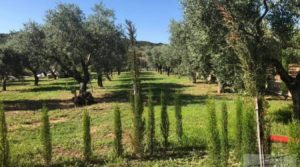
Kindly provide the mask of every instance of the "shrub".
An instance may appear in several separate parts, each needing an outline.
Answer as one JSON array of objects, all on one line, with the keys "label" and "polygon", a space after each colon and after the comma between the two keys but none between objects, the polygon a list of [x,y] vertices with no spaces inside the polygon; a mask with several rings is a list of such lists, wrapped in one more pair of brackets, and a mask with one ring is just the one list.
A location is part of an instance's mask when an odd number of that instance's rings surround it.
[{"label": "shrub", "polygon": [[91,142],[90,125],[90,118],[89,113],[86,109],[83,114],[83,146],[84,144],[83,153],[85,161],[89,161],[92,155]]},{"label": "shrub", "polygon": [[153,100],[153,92],[151,91],[149,91],[148,100],[148,115],[147,138],[147,143],[150,155],[154,155],[153,154],[155,147],[155,114]]},{"label": "shrub", "polygon": [[242,126],[243,118],[243,104],[241,99],[239,98],[235,101],[236,109],[236,116],[235,133],[235,152],[237,160],[241,160],[242,156],[242,138],[243,124]]},{"label": "shrub", "polygon": [[47,166],[50,166],[52,157],[52,143],[51,134],[49,118],[48,113],[48,109],[45,107],[43,107],[42,110],[42,115],[41,122],[42,120],[41,135],[41,140],[43,148],[43,158]]},{"label": "shrub", "polygon": [[9,166],[9,149],[9,145],[7,127],[6,121],[4,108],[2,103],[0,103],[0,135],[0,143],[1,141],[0,148],[1,164],[0,165],[3,167]]},{"label": "shrub", "polygon": [[161,91],[161,131],[163,138],[163,146],[165,150],[167,149],[168,145],[169,129],[169,120],[167,110],[167,104],[166,93],[163,91]]},{"label": "shrub", "polygon": [[221,122],[221,155],[222,165],[223,167],[227,167],[228,166],[229,152],[228,132],[228,115],[227,106],[225,102],[223,103],[222,104]]},{"label": "shrub", "polygon": [[221,157],[220,153],[221,147],[218,129],[217,128],[217,120],[215,106],[215,102],[213,99],[209,99],[206,104],[206,108],[209,115],[208,122],[208,146],[210,162],[211,162],[212,166],[220,166],[221,164]]},{"label": "shrub", "polygon": [[121,121],[120,108],[118,106],[115,108],[114,115],[114,130],[115,128],[114,134],[115,132],[114,146],[115,152],[117,156],[122,156],[123,151],[122,140],[122,125]]},{"label": "shrub", "polygon": [[180,94],[176,94],[175,97],[175,110],[176,126],[176,131],[177,137],[179,142],[181,143],[183,134],[182,119],[182,108],[181,103]]},{"label": "shrub", "polygon": [[299,120],[293,120],[289,125],[289,141],[288,146],[290,155],[291,154],[295,154],[297,157],[297,162],[299,162],[300,158],[300,141],[299,143],[300,135],[300,124]]}]

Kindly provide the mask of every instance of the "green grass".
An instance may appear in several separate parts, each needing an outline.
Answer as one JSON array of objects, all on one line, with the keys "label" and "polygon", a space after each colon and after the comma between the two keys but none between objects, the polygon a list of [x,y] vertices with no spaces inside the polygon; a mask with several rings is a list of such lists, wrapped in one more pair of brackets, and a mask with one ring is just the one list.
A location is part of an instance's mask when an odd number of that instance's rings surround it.
[{"label": "green grass", "polygon": [[[6,110],[12,161],[16,166],[38,166],[42,165],[41,146],[39,138],[41,113],[39,111],[43,104],[47,106],[50,110],[49,114],[51,126],[53,149],[53,161],[56,166],[79,166],[83,161],[82,150],[83,145],[82,136],[82,112],[86,109],[90,110],[91,120],[91,131],[92,139],[93,159],[92,163],[99,166],[103,165],[114,166],[129,164],[135,166],[205,166],[207,161],[205,152],[207,140],[207,132],[206,127],[208,115],[205,109],[205,102],[208,96],[214,97],[216,101],[217,117],[220,118],[221,102],[225,101],[228,105],[229,123],[229,139],[231,146],[233,143],[234,133],[233,128],[235,120],[234,107],[234,100],[237,95],[233,94],[217,95],[217,85],[201,83],[193,84],[185,77],[180,77],[172,75],[168,77],[164,75],[153,72],[142,72],[142,78],[143,91],[146,98],[147,89],[153,89],[154,93],[156,126],[156,137],[161,144],[162,138],[159,127],[160,119],[160,114],[159,97],[161,89],[169,90],[170,94],[178,91],[182,92],[183,108],[182,107],[184,137],[182,146],[177,142],[175,122],[175,113],[173,103],[173,99],[170,95],[168,108],[170,123],[170,139],[171,147],[167,157],[159,156],[152,158],[154,159],[136,160],[131,158],[132,150],[130,142],[130,137],[132,126],[132,115],[128,101],[128,92],[131,87],[131,83],[128,73],[124,73],[120,76],[114,75],[112,82],[104,81],[105,89],[97,88],[95,79],[89,87],[97,101],[97,104],[85,107],[75,108],[70,100],[73,96],[70,89],[77,84],[71,79],[62,79],[54,80],[42,79],[39,87],[33,86],[32,78],[27,78],[22,82],[14,82],[9,84],[7,92],[0,92],[0,101],[3,101],[6,106]],[[120,108],[123,127],[123,139],[125,155],[125,159],[113,159],[113,109],[117,104]],[[277,100],[269,100],[269,107],[268,112],[272,113],[291,104],[291,101]],[[288,135],[288,126],[284,123],[274,122],[272,125],[272,134],[284,135]],[[287,151],[288,145],[274,144],[273,153],[281,153]],[[147,107],[145,107],[144,116],[147,117]]]}]

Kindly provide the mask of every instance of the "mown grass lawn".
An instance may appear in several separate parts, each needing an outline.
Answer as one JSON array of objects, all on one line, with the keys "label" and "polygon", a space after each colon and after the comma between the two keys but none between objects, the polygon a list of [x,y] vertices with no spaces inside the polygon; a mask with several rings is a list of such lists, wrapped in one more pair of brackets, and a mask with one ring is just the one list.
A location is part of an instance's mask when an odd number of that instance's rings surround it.
[{"label": "mown grass lawn", "polygon": [[[10,144],[11,156],[11,160],[14,166],[41,166],[43,163],[41,155],[41,146],[39,137],[41,112],[40,114],[39,109],[44,105],[50,109],[50,117],[53,147],[53,164],[57,166],[78,166],[81,164],[83,157],[81,152],[83,144],[82,139],[82,111],[86,110],[90,111],[91,117],[91,128],[93,152],[93,161],[91,166],[174,166],[206,166],[206,151],[207,133],[206,126],[208,116],[205,109],[205,102],[208,97],[212,97],[216,99],[216,108],[220,117],[220,112],[221,102],[227,102],[229,111],[229,130],[230,144],[234,145],[234,126],[235,120],[234,101],[238,96],[234,94],[217,94],[217,85],[202,83],[192,84],[187,77],[169,76],[152,72],[143,72],[141,78],[145,96],[149,89],[153,89],[155,94],[156,108],[156,136],[159,143],[161,139],[159,124],[160,122],[160,110],[159,101],[160,89],[169,90],[169,106],[168,111],[171,124],[170,140],[171,146],[167,156],[162,156],[158,148],[157,155],[150,159],[140,160],[133,159],[131,155],[132,153],[130,135],[132,127],[132,116],[128,101],[128,93],[131,81],[128,73],[124,73],[120,76],[114,75],[113,81],[104,81],[105,89],[98,88],[95,79],[89,87],[91,91],[96,99],[97,103],[93,105],[84,107],[76,108],[70,100],[73,96],[70,89],[77,84],[71,79],[63,79],[54,80],[42,79],[39,86],[33,86],[33,81],[29,78],[22,82],[12,82],[8,87],[8,91],[4,92],[0,92],[0,100],[5,103]],[[113,109],[117,104],[121,109],[123,129],[123,141],[125,149],[125,159],[113,159]],[[174,108],[172,100],[172,95],[176,91],[181,91],[183,103],[183,117],[184,139],[182,145],[176,141]],[[292,102],[283,100],[269,100],[269,107],[268,112],[273,113],[280,109],[287,107]],[[288,128],[287,124],[276,122],[272,122],[272,134],[283,135],[288,135]],[[287,152],[287,145],[279,144],[274,144],[273,154]],[[146,117],[147,108],[145,105],[145,119]]]}]

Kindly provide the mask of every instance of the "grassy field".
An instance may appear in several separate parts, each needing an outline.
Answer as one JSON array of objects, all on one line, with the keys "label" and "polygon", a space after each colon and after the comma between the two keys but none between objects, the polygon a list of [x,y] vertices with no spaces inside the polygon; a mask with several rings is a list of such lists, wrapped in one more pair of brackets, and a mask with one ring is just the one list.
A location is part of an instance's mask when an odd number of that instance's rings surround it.
[{"label": "grassy field", "polygon": [[[91,113],[91,127],[93,154],[93,163],[89,166],[201,166],[206,166],[206,143],[207,137],[206,125],[208,116],[205,110],[205,102],[208,96],[216,98],[216,106],[219,118],[221,102],[225,101],[228,105],[229,111],[229,130],[230,144],[233,144],[235,116],[234,107],[234,101],[238,95],[232,94],[217,95],[217,85],[202,83],[192,84],[187,77],[168,76],[151,72],[143,72],[141,76],[144,93],[150,88],[154,90],[156,104],[155,108],[156,112],[156,134],[158,142],[162,141],[159,127],[160,119],[160,114],[159,97],[161,89],[167,89],[171,90],[168,109],[170,120],[170,138],[171,146],[170,150],[166,156],[160,155],[160,150],[152,159],[137,160],[131,157],[132,152],[130,136],[132,127],[132,116],[128,101],[128,93],[131,81],[127,73],[113,77],[113,81],[104,81],[105,89],[97,88],[95,79],[90,86],[90,90],[96,99],[97,103],[91,106],[76,108],[71,101],[72,95],[70,89],[77,84],[71,79],[62,79],[54,80],[42,79],[39,86],[33,86],[33,81],[29,78],[22,82],[14,82],[10,83],[6,92],[0,92],[0,101],[4,101],[6,111],[11,153],[11,160],[14,166],[42,166],[41,147],[39,134],[40,130],[40,120],[41,114],[38,110],[44,105],[50,109],[50,117],[53,147],[53,162],[55,166],[78,166],[82,165],[82,148],[83,144],[82,139],[82,111],[87,110]],[[123,137],[123,141],[125,149],[125,158],[116,160],[113,156],[113,109],[117,104],[121,109],[122,121],[124,130]],[[172,93],[179,90],[182,94],[183,104],[183,117],[184,139],[182,144],[178,143],[175,135],[174,112],[174,108],[172,100]],[[275,113],[291,104],[290,100],[279,100],[269,96],[269,113]],[[287,135],[287,124],[279,120],[272,123],[272,134]],[[273,154],[287,152],[287,145],[277,144],[273,144]],[[145,106],[145,118],[147,114],[147,109]]]}]

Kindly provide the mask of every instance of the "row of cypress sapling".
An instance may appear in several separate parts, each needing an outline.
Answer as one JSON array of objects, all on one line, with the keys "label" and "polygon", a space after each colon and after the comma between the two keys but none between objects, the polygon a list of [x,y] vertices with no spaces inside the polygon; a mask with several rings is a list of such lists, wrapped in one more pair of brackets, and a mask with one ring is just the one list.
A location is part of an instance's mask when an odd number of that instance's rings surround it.
[{"label": "row of cypress sapling", "polygon": [[[156,141],[155,136],[155,113],[153,99],[153,92],[149,90],[148,99],[148,114],[147,135],[147,146],[150,156],[153,155],[155,148]],[[161,119],[160,128],[163,139],[162,145],[163,145],[164,152],[166,152],[168,148],[169,143],[168,139],[169,137],[169,133],[170,125],[168,112],[167,99],[166,93],[163,91],[161,91],[160,99],[161,107]],[[180,94],[176,93],[174,98],[175,106],[176,129],[177,138],[180,143],[181,143],[183,135],[182,121],[181,106]]]},{"label": "row of cypress sapling", "polygon": [[[150,156],[152,156],[154,152],[156,147],[155,130],[155,113],[154,106],[153,93],[151,89],[148,94],[148,117],[146,131],[146,149]],[[166,95],[163,90],[161,93],[161,121],[160,125],[161,133],[163,137],[163,146],[165,152],[168,148],[169,126],[169,119],[167,109],[167,99]],[[114,149],[117,156],[121,157],[123,152],[122,139],[122,128],[120,112],[120,108],[116,106],[114,114],[114,128],[115,128],[114,132],[115,136],[114,143]],[[176,127],[176,131],[177,137],[179,142],[181,142],[183,134],[182,122],[181,105],[180,95],[176,93],[175,98],[175,109]],[[144,148],[143,141],[141,139],[141,146],[135,145],[137,140],[133,138],[133,148],[140,147]],[[133,100],[133,96],[131,96],[131,103],[132,109],[135,106]],[[134,127],[133,135],[137,135],[137,128],[139,127]],[[139,156],[143,155],[143,150],[138,150],[140,151]],[[134,122],[134,126],[139,125]],[[134,119],[136,119],[136,115],[134,115]],[[135,137],[140,137],[138,136],[132,136]],[[138,121],[134,120],[132,121]]]},{"label": "row of cypress sapling", "polygon": [[[46,166],[50,166],[51,165],[52,155],[52,145],[51,130],[48,112],[48,109],[44,106],[41,111],[42,115],[41,118],[42,126],[41,124],[40,136],[42,147],[42,156],[44,160]],[[6,167],[10,166],[9,161],[9,143],[7,134],[7,127],[5,115],[4,108],[2,103],[0,103],[0,157],[0,162],[1,162],[0,166],[2,167]],[[86,161],[89,161],[91,154],[91,146],[90,125],[90,119],[89,115],[87,111],[85,111],[83,117],[83,121],[84,133],[83,137],[84,141],[84,157]]]},{"label": "row of cypress sapling", "polygon": [[[252,106],[255,106],[254,102],[252,98],[244,98],[244,101],[239,97],[236,101],[236,113],[235,136],[235,154],[236,160],[240,162],[244,162],[246,157],[243,157],[243,155],[250,154],[258,154],[257,135],[257,129],[255,117],[255,108]],[[260,118],[260,123],[262,128],[263,134],[261,135],[261,139],[263,150],[263,154],[271,154],[271,142],[269,137],[271,132],[271,124],[269,119],[264,116]],[[263,102],[262,107],[264,111],[263,114],[267,113],[266,112],[267,105],[266,101],[261,101]]]},{"label": "row of cypress sapling", "polygon": [[[228,111],[226,103],[223,102],[221,108],[221,119],[220,124],[221,128],[221,132],[219,132],[218,127],[218,121],[216,113],[215,102],[213,99],[209,99],[206,105],[207,111],[209,115],[208,122],[208,130],[209,134],[208,143],[209,157],[211,165],[217,167],[219,166],[226,167],[230,165],[228,164],[230,148],[228,136]],[[248,105],[244,106],[242,101],[239,98],[236,102],[236,124],[235,129],[236,127],[235,136],[235,154],[238,161],[242,162],[243,159],[242,155],[247,154],[257,154],[256,131],[256,127],[254,113],[254,109]]]},{"label": "row of cypress sapling", "polygon": [[[48,112],[48,109],[45,107],[43,107],[42,111],[42,115],[41,122],[42,120],[41,131],[41,141],[43,149],[42,150],[42,155],[46,166],[50,166],[51,165],[52,155],[52,145],[51,130]],[[83,121],[82,119],[83,127],[83,153],[84,159],[86,162],[90,161],[92,154],[91,142],[90,125],[90,116],[88,111],[86,109],[83,113]]]}]

